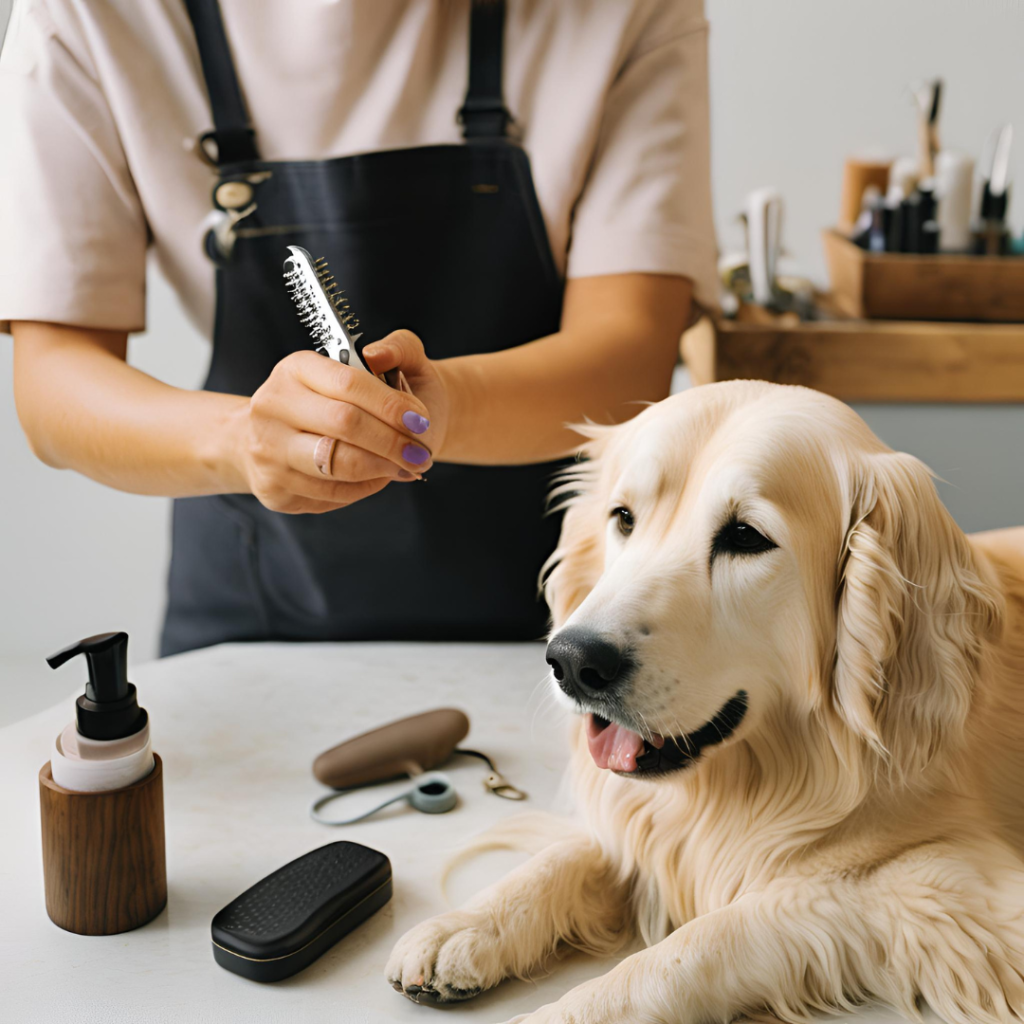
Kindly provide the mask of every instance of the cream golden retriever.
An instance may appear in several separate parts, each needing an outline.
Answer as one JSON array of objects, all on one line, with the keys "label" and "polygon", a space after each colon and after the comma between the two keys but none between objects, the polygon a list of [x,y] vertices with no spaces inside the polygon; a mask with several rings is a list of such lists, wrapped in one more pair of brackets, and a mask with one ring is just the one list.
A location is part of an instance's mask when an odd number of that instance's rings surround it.
[{"label": "cream golden retriever", "polygon": [[839,1010],[878,997],[914,1018],[923,1000],[950,1024],[1020,1021],[1024,1008],[1024,529],[965,537],[939,501],[928,470],[915,458],[888,450],[849,407],[814,391],[750,381],[700,387],[651,407],[623,426],[588,430],[584,461],[562,487],[569,507],[546,587],[555,622],[547,656],[559,697],[578,714],[571,769],[583,822],[463,908],[425,922],[399,941],[386,971],[392,984],[410,996],[444,1002],[467,998],[509,976],[527,976],[564,945],[608,954],[638,932],[647,945],[612,970],[523,1019],[531,1024],[695,1024],[749,1017],[803,1022],[817,1010]]}]

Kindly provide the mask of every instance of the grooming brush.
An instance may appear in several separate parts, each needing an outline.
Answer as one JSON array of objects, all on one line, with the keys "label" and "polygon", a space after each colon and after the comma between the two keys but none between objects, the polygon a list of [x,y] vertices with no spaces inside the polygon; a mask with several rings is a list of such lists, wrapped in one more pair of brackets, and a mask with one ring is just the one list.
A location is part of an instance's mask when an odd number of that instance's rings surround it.
[{"label": "grooming brush", "polygon": [[[289,254],[284,263],[284,277],[289,294],[295,304],[302,323],[308,330],[317,351],[341,363],[371,372],[360,356],[356,343],[362,337],[362,333],[353,333],[360,326],[343,291],[339,289],[324,256],[314,260],[308,251],[298,246],[288,246]],[[394,369],[376,376],[395,389],[412,393],[401,370]]]},{"label": "grooming brush", "polygon": [[290,254],[284,264],[284,276],[289,294],[296,306],[302,323],[309,331],[316,350],[341,363],[367,369],[360,358],[355,343],[362,335],[353,333],[359,324],[342,292],[338,288],[323,256],[314,261],[308,251],[298,246],[288,246]]},{"label": "grooming brush", "polygon": [[320,782],[335,789],[344,790],[406,775],[417,777],[444,764],[454,755],[466,755],[483,761],[490,770],[484,781],[486,790],[506,799],[522,800],[526,795],[501,775],[490,758],[485,753],[457,746],[469,732],[470,724],[466,714],[456,709],[447,708],[434,710],[399,720],[349,739],[319,755],[313,764],[313,773]]}]

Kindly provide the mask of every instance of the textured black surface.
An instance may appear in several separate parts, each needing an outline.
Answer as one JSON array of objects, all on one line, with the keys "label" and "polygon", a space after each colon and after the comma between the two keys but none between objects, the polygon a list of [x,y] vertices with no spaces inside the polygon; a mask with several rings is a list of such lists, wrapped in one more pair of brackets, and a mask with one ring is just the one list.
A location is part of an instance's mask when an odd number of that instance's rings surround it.
[{"label": "textured black surface", "polygon": [[212,939],[215,944],[243,957],[266,959],[289,956],[310,943],[389,881],[392,870],[388,858],[377,851],[352,842],[336,842],[313,851],[291,862],[259,881],[218,912],[212,922]]}]

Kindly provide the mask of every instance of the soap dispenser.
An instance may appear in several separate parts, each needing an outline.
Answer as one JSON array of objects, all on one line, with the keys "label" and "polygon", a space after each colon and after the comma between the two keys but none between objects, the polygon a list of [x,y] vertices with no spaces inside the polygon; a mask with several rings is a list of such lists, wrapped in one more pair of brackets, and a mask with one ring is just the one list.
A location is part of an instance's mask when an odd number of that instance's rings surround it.
[{"label": "soap dispenser", "polygon": [[53,669],[75,656],[84,654],[88,667],[88,682],[76,705],[76,718],[54,740],[51,759],[39,772],[44,876],[47,912],[56,925],[78,934],[114,934],[141,926],[161,912],[167,899],[161,758],[152,752],[147,711],[139,706],[135,687],[127,678],[127,633],[115,631],[83,639],[46,659]]}]

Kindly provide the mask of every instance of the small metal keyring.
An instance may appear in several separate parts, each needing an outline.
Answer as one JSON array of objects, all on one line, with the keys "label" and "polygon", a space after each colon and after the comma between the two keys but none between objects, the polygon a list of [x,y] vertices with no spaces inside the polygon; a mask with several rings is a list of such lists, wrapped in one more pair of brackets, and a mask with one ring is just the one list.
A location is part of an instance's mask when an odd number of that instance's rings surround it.
[{"label": "small metal keyring", "polygon": [[512,784],[499,773],[490,757],[482,752],[465,748],[456,748],[453,753],[477,758],[485,762],[490,769],[490,774],[485,777],[483,784],[487,790],[502,798],[519,801],[527,798],[527,793]]},{"label": "small metal keyring", "polygon": [[526,799],[527,794],[513,785],[501,775],[495,772],[488,775],[484,780],[484,786],[496,795],[503,798],[513,800],[521,800]]}]

